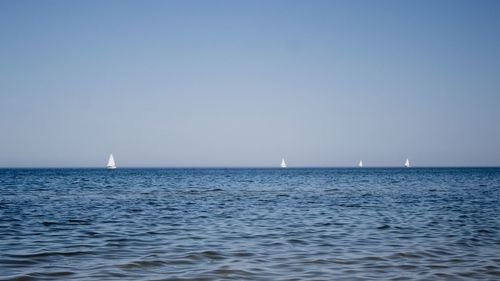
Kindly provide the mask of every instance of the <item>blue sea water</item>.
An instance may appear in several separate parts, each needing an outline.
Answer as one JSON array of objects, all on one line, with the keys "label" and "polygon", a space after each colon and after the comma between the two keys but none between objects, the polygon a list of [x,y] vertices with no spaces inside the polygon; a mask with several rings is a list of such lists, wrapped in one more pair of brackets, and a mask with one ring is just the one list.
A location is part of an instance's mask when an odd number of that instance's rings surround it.
[{"label": "blue sea water", "polygon": [[367,280],[500,280],[500,168],[399,168],[215,169],[180,169],[0,169],[0,280]]}]

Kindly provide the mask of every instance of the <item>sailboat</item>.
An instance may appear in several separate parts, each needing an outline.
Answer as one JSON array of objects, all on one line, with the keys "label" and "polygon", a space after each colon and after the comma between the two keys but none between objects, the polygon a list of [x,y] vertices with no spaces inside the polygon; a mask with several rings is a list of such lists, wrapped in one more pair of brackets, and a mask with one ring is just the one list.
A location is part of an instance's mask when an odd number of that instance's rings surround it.
[{"label": "sailboat", "polygon": [[404,166],[404,167],[409,168],[410,166],[410,162],[408,158],[407,158],[405,163]]},{"label": "sailboat", "polygon": [[286,168],[287,166],[287,165],[284,158],[282,158],[281,165],[280,164],[281,168]]},{"label": "sailboat", "polygon": [[116,167],[116,166],[113,155],[111,154],[110,154],[107,165],[106,166],[107,169],[115,169]]},{"label": "sailboat", "polygon": [[360,168],[363,167],[363,164],[362,160],[360,160],[358,165]]}]

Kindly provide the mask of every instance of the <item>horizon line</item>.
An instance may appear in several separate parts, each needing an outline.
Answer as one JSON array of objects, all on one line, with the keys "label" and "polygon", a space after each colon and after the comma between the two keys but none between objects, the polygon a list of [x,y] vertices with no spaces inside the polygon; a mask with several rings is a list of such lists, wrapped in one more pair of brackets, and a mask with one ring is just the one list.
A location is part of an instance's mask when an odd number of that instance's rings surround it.
[{"label": "horizon line", "polygon": [[[500,168],[500,165],[460,165],[448,166],[444,165],[438,166],[412,166],[408,167],[402,166],[367,166],[359,167],[355,165],[350,166],[294,166],[283,168],[279,166],[119,166],[115,169],[305,169],[309,168],[312,169],[345,168],[359,169],[382,168],[400,168],[404,169],[421,168]],[[107,169],[106,166],[10,166],[0,166],[0,169]]]}]

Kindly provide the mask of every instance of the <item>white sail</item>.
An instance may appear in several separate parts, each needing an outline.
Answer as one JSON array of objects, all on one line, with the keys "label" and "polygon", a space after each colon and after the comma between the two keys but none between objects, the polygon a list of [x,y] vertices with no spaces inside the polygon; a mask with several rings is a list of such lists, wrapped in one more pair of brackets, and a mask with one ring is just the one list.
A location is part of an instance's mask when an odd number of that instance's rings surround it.
[{"label": "white sail", "polygon": [[115,169],[116,167],[116,166],[113,155],[111,154],[110,154],[106,168],[107,167],[109,169]]},{"label": "white sail", "polygon": [[287,165],[284,158],[282,158],[281,165],[280,164],[281,168],[286,168],[287,166]]},{"label": "white sail", "polygon": [[407,168],[411,167],[410,166],[410,162],[408,158],[407,157],[405,164],[403,165]]},{"label": "white sail", "polygon": [[360,160],[358,165],[359,167],[363,167],[363,163],[362,160]]}]

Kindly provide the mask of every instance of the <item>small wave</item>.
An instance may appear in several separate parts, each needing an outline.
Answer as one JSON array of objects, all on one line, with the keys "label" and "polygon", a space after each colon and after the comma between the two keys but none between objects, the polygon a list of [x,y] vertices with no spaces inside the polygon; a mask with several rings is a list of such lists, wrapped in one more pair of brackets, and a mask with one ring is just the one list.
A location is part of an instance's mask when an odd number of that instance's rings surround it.
[{"label": "small wave", "polygon": [[155,281],[209,281],[213,280],[213,278],[205,277],[197,277],[199,276],[191,278],[187,277],[188,278],[173,277],[158,279],[153,280]]},{"label": "small wave", "polygon": [[398,253],[393,254],[388,257],[390,259],[394,259],[407,258],[414,259],[421,258],[421,256],[417,254],[413,253],[402,252],[398,252]]},{"label": "small wave", "polygon": [[370,262],[379,261],[385,261],[385,259],[379,256],[368,256],[366,257],[360,258],[359,261],[366,261]]},{"label": "small wave", "polygon": [[332,262],[338,264],[347,265],[351,265],[356,263],[355,261],[350,259],[346,259],[336,258],[337,259],[333,259]]},{"label": "small wave", "polygon": [[0,280],[19,281],[25,281],[38,280],[43,279],[62,278],[73,275],[76,273],[72,271],[54,271],[52,272],[33,272],[26,274],[8,277],[4,279],[2,277]]},{"label": "small wave", "polygon": [[45,226],[49,226],[61,224],[59,222],[53,221],[44,221],[40,223],[43,224]]},{"label": "small wave", "polygon": [[6,254],[6,256],[14,258],[38,258],[42,257],[58,256],[71,257],[83,255],[93,254],[93,252],[91,251],[71,251],[67,252],[57,251],[45,251],[43,252],[32,253],[26,254]]},{"label": "small wave", "polygon": [[254,256],[254,254],[249,252],[238,252],[231,254],[238,257],[247,257]]},{"label": "small wave", "polygon": [[342,203],[338,205],[341,207],[354,208],[358,208],[363,206],[361,204],[353,203]]},{"label": "small wave", "polygon": [[38,280],[38,279],[34,277],[27,274],[22,275],[12,276],[4,278],[0,278],[0,280],[18,281],[27,281]]},{"label": "small wave", "polygon": [[139,261],[135,261],[117,266],[124,269],[140,268],[143,268],[158,267],[162,266],[166,264],[164,261],[158,260],[141,260]]},{"label": "small wave", "polygon": [[304,263],[311,264],[315,264],[319,265],[324,264],[329,264],[333,262],[327,259],[312,259],[314,260],[307,261]]},{"label": "small wave", "polygon": [[89,225],[90,223],[89,221],[81,219],[69,219],[68,222],[72,224],[76,224]]},{"label": "small wave", "polygon": [[233,277],[248,278],[252,276],[253,275],[251,272],[244,270],[238,269],[234,269],[230,268],[227,266],[223,266],[211,272],[214,274],[219,276],[228,277]]},{"label": "small wave", "polygon": [[266,247],[277,247],[282,246],[285,244],[281,242],[265,242],[261,244],[261,246]]},{"label": "small wave", "polygon": [[429,252],[436,255],[441,256],[448,256],[453,255],[449,252],[444,250],[438,249],[432,249],[427,251]]},{"label": "small wave", "polygon": [[435,273],[432,275],[439,279],[448,280],[454,280],[458,278],[455,275],[446,273],[438,272],[439,273]]},{"label": "small wave", "polygon": [[0,264],[4,265],[21,266],[29,266],[33,265],[37,263],[37,261],[32,259],[25,259],[13,258],[3,259],[4,258],[0,259]]},{"label": "small wave", "polygon": [[96,236],[100,234],[101,234],[101,233],[93,231],[83,231],[82,233],[89,236]]},{"label": "small wave", "polygon": [[298,239],[291,239],[287,240],[288,243],[294,245],[307,245],[308,243],[306,241]]},{"label": "small wave", "polygon": [[496,270],[492,271],[486,271],[485,274],[491,275],[493,276],[500,277],[500,271]]},{"label": "small wave", "polygon": [[398,268],[406,271],[407,270],[413,270],[418,268],[418,266],[417,265],[409,264],[403,264],[401,265],[396,266],[398,267]]},{"label": "small wave", "polygon": [[226,258],[220,253],[216,251],[206,250],[208,251],[196,252],[191,252],[187,254],[184,258],[188,259],[189,260],[199,260],[203,259],[222,260]]},{"label": "small wave", "polygon": [[432,264],[428,265],[429,268],[434,269],[445,269],[449,268],[449,266],[436,264]]},{"label": "small wave", "polygon": [[36,272],[31,274],[35,276],[33,277],[61,277],[70,276],[75,274],[75,272],[71,271],[55,271],[51,272]]}]

